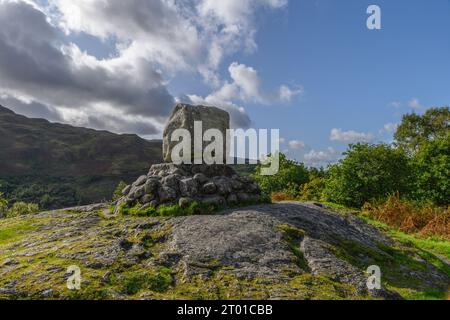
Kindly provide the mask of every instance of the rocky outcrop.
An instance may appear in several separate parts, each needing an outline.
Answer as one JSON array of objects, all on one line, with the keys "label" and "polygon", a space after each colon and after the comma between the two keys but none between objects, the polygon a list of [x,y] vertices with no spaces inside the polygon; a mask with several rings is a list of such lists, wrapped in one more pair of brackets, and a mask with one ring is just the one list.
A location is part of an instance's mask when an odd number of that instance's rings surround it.
[{"label": "rocky outcrop", "polygon": [[172,205],[177,204],[182,207],[188,206],[194,202],[213,204],[219,207],[233,206],[239,203],[255,203],[260,201],[262,197],[261,191],[258,185],[252,178],[238,175],[232,167],[225,165],[189,165],[159,164],[151,167],[148,175],[139,177],[132,185],[126,187],[123,191],[124,197],[119,201],[131,205],[138,204],[155,207],[162,205]]},{"label": "rocky outcrop", "polygon": [[[178,141],[173,142],[171,138],[174,131],[178,129],[185,129],[190,133],[192,140],[192,149],[191,153],[193,162],[195,156],[193,140],[194,138],[194,124],[197,120],[202,122],[202,128],[204,132],[210,129],[217,129],[222,133],[224,138],[226,137],[226,133],[230,126],[230,115],[225,111],[214,107],[196,106],[182,104],[178,104],[175,108],[165,128],[163,138],[163,157],[165,162],[169,163],[173,162],[171,157],[173,148],[180,142]],[[224,147],[223,154],[225,163],[227,155],[226,144],[224,140]],[[203,143],[203,151],[208,143]],[[201,159],[202,154],[196,156]],[[203,137],[203,133],[200,131],[201,136]]]},{"label": "rocky outcrop", "polygon": [[[217,215],[164,218],[144,218],[128,216],[112,219],[103,219],[103,212],[109,210],[108,204],[43,213],[36,215],[0,220],[0,228],[6,236],[0,237],[0,298],[11,299],[197,299],[364,299],[374,297],[387,299],[416,296],[429,292],[445,292],[450,284],[447,264],[423,249],[390,238],[381,231],[353,215],[328,212],[314,205],[296,203],[270,204],[225,211]],[[388,289],[369,291],[366,285],[367,278],[366,269],[372,265],[378,265],[382,272],[382,280]],[[73,265],[81,267],[82,290],[71,292],[65,284],[71,275],[66,271]]]}]

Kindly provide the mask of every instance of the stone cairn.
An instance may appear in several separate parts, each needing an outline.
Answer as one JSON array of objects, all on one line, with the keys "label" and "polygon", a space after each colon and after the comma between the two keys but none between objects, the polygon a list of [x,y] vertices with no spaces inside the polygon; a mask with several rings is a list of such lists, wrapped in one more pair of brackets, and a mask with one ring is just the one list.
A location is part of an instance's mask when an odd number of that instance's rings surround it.
[{"label": "stone cairn", "polygon": [[262,199],[260,187],[252,178],[238,175],[231,166],[218,164],[210,165],[203,164],[197,165],[186,164],[176,165],[171,162],[171,152],[175,145],[169,140],[173,131],[179,128],[187,129],[193,137],[194,121],[202,121],[204,131],[212,128],[221,130],[225,137],[226,131],[229,127],[230,118],[228,113],[217,108],[179,104],[175,108],[164,132],[163,154],[165,163],[152,166],[148,174],[140,177],[131,185],[126,187],[123,191],[123,197],[118,203],[130,206],[139,204],[145,207],[157,208],[162,205],[178,205],[183,208],[187,207],[194,202],[215,205],[221,207],[233,206],[241,203],[258,202]]}]

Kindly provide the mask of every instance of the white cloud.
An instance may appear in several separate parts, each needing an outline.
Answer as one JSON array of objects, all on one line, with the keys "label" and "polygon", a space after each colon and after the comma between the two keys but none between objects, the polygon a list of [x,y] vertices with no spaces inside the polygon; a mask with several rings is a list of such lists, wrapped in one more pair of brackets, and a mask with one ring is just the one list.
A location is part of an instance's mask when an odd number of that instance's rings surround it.
[{"label": "white cloud", "polygon": [[373,134],[369,133],[362,133],[351,130],[352,131],[344,131],[341,129],[335,129],[337,128],[331,130],[330,139],[332,141],[336,141],[349,144],[353,143],[364,142],[368,142],[366,143],[372,142],[375,138]]},{"label": "white cloud", "polygon": [[299,150],[305,148],[306,145],[305,142],[298,140],[290,140],[288,144],[290,149],[295,150]]},{"label": "white cloud", "polygon": [[402,103],[398,101],[394,101],[390,103],[389,106],[394,107],[392,108],[397,108],[397,109],[402,107]]},{"label": "white cloud", "polygon": [[282,101],[286,102],[290,102],[292,99],[294,97],[304,92],[303,87],[300,87],[293,89],[285,85],[281,85],[279,89],[279,99]]},{"label": "white cloud", "polygon": [[340,153],[336,150],[335,149],[330,147],[325,151],[318,151],[312,150],[304,156],[304,160],[307,165],[310,166],[318,167],[322,166],[326,166],[337,161],[340,157]]},{"label": "white cloud", "polygon": [[251,102],[261,104],[270,104],[276,102],[290,102],[293,97],[302,93],[303,89],[292,89],[285,85],[281,86],[278,92],[272,93],[263,92],[261,88],[261,80],[257,72],[254,68],[235,62],[233,62],[228,69],[231,80],[231,82],[226,81],[225,83],[214,92],[210,94],[210,98],[214,100],[229,101],[236,101]]},{"label": "white cloud", "polygon": [[423,107],[420,102],[419,99],[415,98],[413,98],[408,102],[408,106],[413,109],[418,110],[423,108]]},{"label": "white cloud", "polygon": [[[244,109],[233,102],[232,97],[258,101],[262,95],[256,70],[239,64],[234,65],[232,83],[228,84],[220,79],[219,68],[225,57],[244,50],[256,50],[255,39],[257,28],[254,18],[259,9],[276,10],[287,6],[287,0],[231,0],[225,1],[195,0],[185,1],[163,0],[49,0],[46,6],[43,1],[23,1],[1,0],[0,5],[0,19],[2,26],[0,33],[0,86],[5,97],[21,97],[8,100],[22,110],[28,104],[42,111],[42,116],[57,115],[62,121],[119,132],[137,132],[144,134],[157,134],[176,100],[170,93],[167,87],[170,80],[180,72],[198,72],[216,89],[208,98],[195,99],[212,103],[219,102],[235,116],[234,123],[247,126],[251,122]],[[107,39],[116,43],[115,55],[101,59],[88,54],[62,35],[61,31],[70,34],[86,33],[100,39]]]},{"label": "white cloud", "polygon": [[400,124],[391,123],[386,123],[381,131],[381,133],[395,133],[399,125]]}]

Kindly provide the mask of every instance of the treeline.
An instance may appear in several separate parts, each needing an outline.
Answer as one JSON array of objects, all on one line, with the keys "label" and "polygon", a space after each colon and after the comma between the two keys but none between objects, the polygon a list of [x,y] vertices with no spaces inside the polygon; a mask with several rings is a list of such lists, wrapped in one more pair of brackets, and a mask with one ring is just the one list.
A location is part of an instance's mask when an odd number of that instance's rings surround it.
[{"label": "treeline", "polygon": [[[280,174],[276,176],[259,176],[261,166],[257,168],[256,178],[266,193],[271,194],[274,200],[292,200],[328,202],[354,208],[369,208],[373,212],[395,198],[409,208],[417,208],[430,211],[429,207],[434,207],[435,214],[447,216],[439,223],[444,225],[443,232],[449,234],[450,171],[450,111],[448,107],[429,109],[424,115],[412,114],[405,115],[395,134],[394,144],[369,144],[363,143],[350,145],[339,162],[324,169],[307,168],[304,164],[287,159],[285,155],[281,155]],[[420,209],[416,216],[424,214]],[[378,218],[382,215],[378,212]]]}]

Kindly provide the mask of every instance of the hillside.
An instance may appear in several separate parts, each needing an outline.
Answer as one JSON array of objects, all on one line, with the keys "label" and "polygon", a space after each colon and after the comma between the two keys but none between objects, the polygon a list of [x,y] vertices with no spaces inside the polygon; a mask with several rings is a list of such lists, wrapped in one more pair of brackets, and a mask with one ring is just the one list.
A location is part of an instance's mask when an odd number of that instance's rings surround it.
[{"label": "hillside", "polygon": [[[147,217],[120,216],[113,219],[106,219],[104,214],[109,212],[108,205],[95,205],[0,220],[0,299],[267,299],[445,299],[450,283],[449,251],[442,256],[413,243],[393,238],[383,231],[350,214],[339,214],[326,210],[315,204],[295,203],[281,203],[229,210],[216,215],[177,217]],[[366,285],[368,276],[365,272],[371,264],[381,267],[383,290],[369,291]],[[81,269],[81,291],[67,290],[68,269],[72,265]]]},{"label": "hillside", "polygon": [[6,108],[0,106],[0,192],[5,193],[10,200],[15,201],[19,200],[38,203],[44,208],[58,208],[76,205],[93,203],[110,199],[114,189],[120,181],[131,182],[138,176],[147,171],[151,164],[161,162],[162,155],[161,148],[161,141],[147,141],[135,135],[119,135],[108,132],[70,126],[63,124],[51,123],[42,119],[31,119],[17,114]]}]

